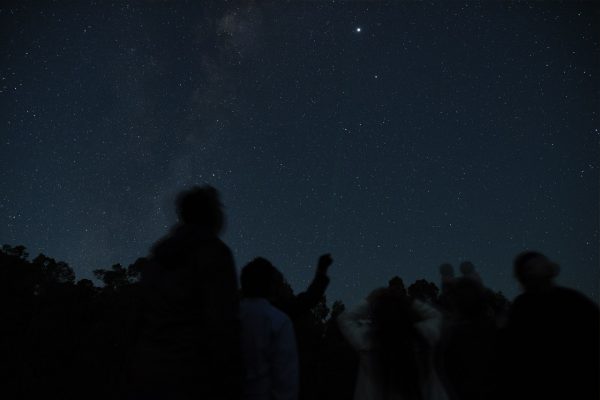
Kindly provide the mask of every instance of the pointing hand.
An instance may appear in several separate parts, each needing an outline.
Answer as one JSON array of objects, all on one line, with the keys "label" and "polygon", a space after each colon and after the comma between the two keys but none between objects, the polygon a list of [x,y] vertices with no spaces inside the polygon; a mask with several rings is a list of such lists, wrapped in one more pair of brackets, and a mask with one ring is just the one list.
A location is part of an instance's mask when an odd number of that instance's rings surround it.
[{"label": "pointing hand", "polygon": [[318,262],[317,271],[320,273],[327,273],[328,268],[330,267],[333,262],[333,260],[330,254],[328,252],[327,254],[321,255]]}]

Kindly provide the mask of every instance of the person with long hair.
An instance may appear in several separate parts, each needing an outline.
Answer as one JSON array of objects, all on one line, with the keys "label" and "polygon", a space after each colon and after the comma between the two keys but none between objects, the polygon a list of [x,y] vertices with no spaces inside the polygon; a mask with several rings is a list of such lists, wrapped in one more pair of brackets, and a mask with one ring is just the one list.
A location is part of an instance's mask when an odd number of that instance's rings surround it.
[{"label": "person with long hair", "polygon": [[370,294],[367,299],[351,310],[343,313],[337,318],[340,329],[350,344],[359,354],[360,363],[354,398],[356,400],[446,400],[447,397],[433,366],[433,349],[439,338],[441,319],[440,313],[425,303],[410,299],[403,291],[391,287],[377,289]]}]

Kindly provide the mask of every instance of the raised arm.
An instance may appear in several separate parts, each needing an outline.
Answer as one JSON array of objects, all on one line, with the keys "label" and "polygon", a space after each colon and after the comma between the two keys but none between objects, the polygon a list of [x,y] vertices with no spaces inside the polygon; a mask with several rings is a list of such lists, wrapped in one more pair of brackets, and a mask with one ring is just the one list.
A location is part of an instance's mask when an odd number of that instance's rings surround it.
[{"label": "raised arm", "polygon": [[440,340],[442,321],[442,315],[438,310],[424,302],[417,300],[415,300],[413,304],[413,309],[421,316],[422,320],[416,324],[417,328],[426,339],[431,343],[435,343]]},{"label": "raised arm", "polygon": [[303,292],[298,294],[292,301],[292,303],[286,311],[292,319],[310,311],[310,310],[316,306],[324,295],[330,281],[327,272],[333,261],[329,254],[325,254],[320,257],[317,266],[314,278],[309,287]]},{"label": "raised arm", "polygon": [[338,316],[337,320],[341,332],[353,348],[358,351],[366,351],[370,350],[370,341],[369,336],[371,329],[371,322],[369,316],[369,303],[365,300],[350,310],[344,312]]}]

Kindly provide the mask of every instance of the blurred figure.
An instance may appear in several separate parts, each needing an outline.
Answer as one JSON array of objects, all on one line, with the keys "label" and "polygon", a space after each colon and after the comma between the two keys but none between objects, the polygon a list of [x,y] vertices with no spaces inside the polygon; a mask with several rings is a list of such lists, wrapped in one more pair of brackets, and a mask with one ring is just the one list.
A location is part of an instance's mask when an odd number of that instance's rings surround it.
[{"label": "blurred figure", "polygon": [[599,310],[597,305],[576,291],[555,285],[554,281],[559,273],[559,266],[540,253],[529,251],[517,255],[514,262],[514,272],[525,292],[516,298],[510,310],[506,332],[505,367],[508,371],[506,386],[508,398],[519,399],[598,399],[599,369],[598,365],[599,345]]},{"label": "blurred figure", "polygon": [[271,292],[268,298],[271,304],[283,312],[292,320],[297,340],[300,368],[300,399],[311,399],[315,397],[316,388],[318,384],[317,367],[319,348],[323,334],[315,325],[315,319],[313,312],[324,300],[325,291],[329,284],[328,270],[334,261],[329,254],[324,254],[319,257],[314,278],[310,285],[305,291],[295,295],[291,287],[281,272],[271,265],[269,261],[262,259],[265,265],[270,265],[275,269]]},{"label": "blurred figure", "polygon": [[298,362],[295,335],[291,320],[281,311],[270,304],[268,299],[273,296],[277,284],[281,277],[281,273],[264,258],[257,258],[244,267],[241,274],[241,282],[243,297],[241,305],[242,339],[245,364],[246,376],[242,398],[248,400],[294,400],[298,398]]},{"label": "blurred figure", "polygon": [[406,288],[404,282],[400,277],[396,276],[391,279],[390,279],[388,283],[388,287],[392,290],[398,291],[402,294],[406,295],[407,293]]},{"label": "blurred figure", "polygon": [[447,292],[455,281],[456,280],[453,266],[449,263],[444,263],[440,265],[439,270],[441,278],[441,291],[443,296]]},{"label": "blurred figure", "polygon": [[491,292],[478,283],[468,278],[460,278],[453,284],[451,289],[447,292],[445,301],[446,311],[442,337],[439,348],[439,364],[440,372],[451,399],[456,400],[489,400],[495,392],[496,359],[497,331],[494,315],[491,311]]},{"label": "blurred figure", "polygon": [[472,280],[473,281],[477,283],[482,284],[482,280],[475,267],[473,263],[469,261],[465,261],[460,264],[460,270],[463,278]]},{"label": "blurred figure", "polygon": [[131,399],[186,399],[199,398],[222,399],[238,399],[241,391],[242,371],[239,318],[239,299],[236,274],[233,257],[228,247],[218,238],[224,226],[224,215],[217,191],[208,185],[181,192],[177,200],[177,211],[179,222],[168,235],[153,246],[149,262],[143,270],[140,282],[141,298],[140,332],[130,369]]},{"label": "blurred figure", "polygon": [[371,293],[366,300],[353,309],[338,316],[338,323],[343,334],[359,355],[360,362],[354,400],[444,400],[448,398],[441,384],[433,367],[433,349],[439,338],[441,319],[441,315],[429,305],[418,300],[412,300],[400,291],[388,288],[381,288]]},{"label": "blurred figure", "polygon": [[443,312],[448,312],[451,306],[450,304],[450,300],[452,289],[457,279],[455,276],[454,267],[449,263],[444,263],[440,265],[439,269],[441,285],[441,290],[440,294],[438,298],[438,304],[440,308]]}]

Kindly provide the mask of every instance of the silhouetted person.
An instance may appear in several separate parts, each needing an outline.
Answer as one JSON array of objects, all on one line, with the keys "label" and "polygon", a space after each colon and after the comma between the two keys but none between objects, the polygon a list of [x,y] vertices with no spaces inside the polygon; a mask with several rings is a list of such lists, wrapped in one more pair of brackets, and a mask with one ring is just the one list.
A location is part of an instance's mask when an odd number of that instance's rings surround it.
[{"label": "silhouetted person", "polygon": [[177,211],[179,222],[168,235],[153,246],[150,259],[141,275],[141,310],[140,333],[131,367],[132,397],[142,399],[238,399],[241,391],[242,374],[239,317],[239,299],[234,261],[230,249],[218,238],[224,226],[224,215],[217,191],[211,186],[193,188],[180,194],[177,200]]},{"label": "silhouetted person", "polygon": [[554,279],[559,273],[559,266],[540,253],[530,251],[519,254],[514,260],[514,274],[523,287],[524,293],[516,298],[509,313],[507,328],[507,343],[505,364],[508,369],[507,386],[509,392],[505,398],[524,399],[598,399],[599,370],[598,365],[599,345],[599,311],[597,305],[576,291],[554,285]]},{"label": "silhouetted person", "polygon": [[439,348],[440,373],[446,385],[451,399],[456,400],[487,400],[491,398],[495,391],[497,330],[494,316],[491,310],[491,301],[490,292],[480,284],[468,278],[463,277],[456,280],[446,294],[445,301],[446,312],[442,337]]},{"label": "silhouetted person", "polygon": [[469,261],[465,261],[460,264],[460,269],[463,278],[469,279],[477,283],[482,284],[482,280],[475,267],[473,263]]},{"label": "silhouetted person", "polygon": [[388,287],[392,290],[398,291],[403,294],[405,295],[407,294],[406,289],[404,282],[400,277],[396,276],[394,277],[388,281]]},{"label": "silhouetted person", "polygon": [[348,341],[359,354],[360,363],[354,398],[356,400],[446,400],[447,396],[434,368],[433,349],[439,338],[441,319],[440,313],[424,302],[411,299],[397,290],[382,288],[371,293],[366,300],[353,309],[338,316],[340,329]]},{"label": "silhouetted person", "polygon": [[[316,371],[316,357],[321,336],[321,332],[315,332],[313,328],[314,317],[311,313],[324,298],[325,291],[330,281],[327,272],[333,261],[329,254],[324,254],[319,257],[314,278],[310,285],[305,291],[295,296],[292,289],[281,272],[275,268],[275,277],[273,283],[273,290],[269,298],[270,303],[285,313],[293,322],[297,340],[301,374],[300,399],[313,399],[317,380]],[[270,264],[267,260],[263,259],[266,263]]]},{"label": "silhouetted person", "polygon": [[241,273],[241,282],[243,297],[241,305],[242,341],[246,375],[243,392],[243,400],[296,400],[299,392],[298,360],[295,335],[292,323],[287,315],[269,303],[268,299],[273,296],[276,286],[281,274],[265,258],[257,258],[245,266]]},{"label": "silhouetted person", "polygon": [[441,294],[444,295],[456,280],[455,275],[454,269],[452,265],[448,263],[443,263],[445,264],[440,265],[439,270],[441,278]]},{"label": "silhouetted person", "polygon": [[455,276],[454,267],[449,263],[444,263],[440,265],[439,269],[441,285],[441,289],[440,294],[438,298],[438,302],[441,309],[447,312],[451,306],[450,304],[450,298],[452,289],[457,279]]}]

